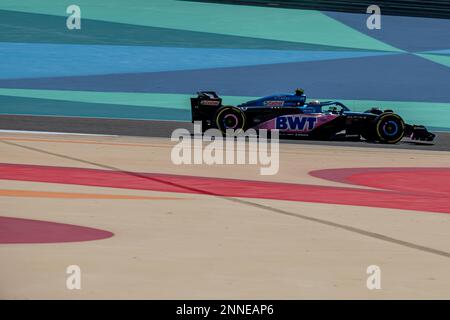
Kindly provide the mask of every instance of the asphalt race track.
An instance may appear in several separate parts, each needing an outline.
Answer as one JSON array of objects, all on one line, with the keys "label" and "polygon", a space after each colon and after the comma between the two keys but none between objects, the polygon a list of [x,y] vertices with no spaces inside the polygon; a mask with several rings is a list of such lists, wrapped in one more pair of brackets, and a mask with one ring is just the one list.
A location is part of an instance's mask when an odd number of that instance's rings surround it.
[{"label": "asphalt race track", "polygon": [[[26,116],[0,116],[0,129],[5,130],[34,131],[93,134],[116,135],[146,137],[160,137],[169,138],[174,130],[180,128],[185,128],[193,132],[192,122],[172,121],[142,120],[106,119],[79,118],[57,117]],[[311,144],[337,146],[380,148],[405,149],[411,149],[437,151],[450,151],[450,132],[438,132],[434,143],[424,143],[411,141],[408,139],[404,139],[399,143],[394,145],[390,145],[375,143],[368,143],[363,140],[359,141],[322,141],[302,139],[282,139],[281,142],[287,143]]]}]

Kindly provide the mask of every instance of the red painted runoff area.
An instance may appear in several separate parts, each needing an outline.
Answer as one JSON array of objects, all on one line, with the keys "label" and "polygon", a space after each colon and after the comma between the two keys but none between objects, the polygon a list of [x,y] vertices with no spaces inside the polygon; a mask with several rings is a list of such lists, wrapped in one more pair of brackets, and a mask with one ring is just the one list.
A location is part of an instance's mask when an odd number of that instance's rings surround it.
[{"label": "red painted runoff area", "polygon": [[353,187],[334,187],[313,185],[242,180],[163,174],[126,172],[92,169],[10,164],[0,164],[0,179],[56,183],[157,191],[202,194],[214,196],[240,197],[336,204],[399,209],[446,213],[450,213],[449,198],[450,168],[370,168],[338,169],[314,171],[312,175],[326,179],[376,187],[382,190],[372,190]]},{"label": "red painted runoff area", "polygon": [[97,229],[87,227],[43,221],[5,217],[0,217],[0,244],[15,244],[46,243],[72,242],[98,240],[108,238],[113,236],[113,233]]}]

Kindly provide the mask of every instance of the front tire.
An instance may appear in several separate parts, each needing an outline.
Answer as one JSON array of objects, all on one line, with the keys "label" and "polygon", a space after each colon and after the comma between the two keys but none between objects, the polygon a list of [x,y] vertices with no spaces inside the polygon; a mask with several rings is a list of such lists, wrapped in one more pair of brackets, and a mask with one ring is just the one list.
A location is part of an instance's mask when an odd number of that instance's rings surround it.
[{"label": "front tire", "polygon": [[374,131],[376,140],[382,143],[394,144],[400,141],[403,137],[405,133],[405,124],[403,120],[399,115],[392,113],[388,112],[380,115],[375,119],[375,124]]}]

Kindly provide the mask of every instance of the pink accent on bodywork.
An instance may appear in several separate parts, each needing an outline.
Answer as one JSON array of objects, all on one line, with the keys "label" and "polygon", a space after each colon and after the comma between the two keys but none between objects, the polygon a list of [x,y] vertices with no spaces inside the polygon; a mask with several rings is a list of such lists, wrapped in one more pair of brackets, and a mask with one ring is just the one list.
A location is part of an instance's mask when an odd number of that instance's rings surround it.
[{"label": "pink accent on bodywork", "polygon": [[[313,129],[309,130],[306,124],[305,126],[305,130],[278,129],[281,131],[279,132],[298,133],[306,133],[323,125],[337,118],[339,115],[331,114],[295,114],[291,115],[284,115],[279,117],[285,117],[300,118],[304,117],[311,118],[317,118],[316,123]],[[254,127],[256,129],[265,129],[269,130],[276,129],[276,120],[278,117],[264,122]]]}]

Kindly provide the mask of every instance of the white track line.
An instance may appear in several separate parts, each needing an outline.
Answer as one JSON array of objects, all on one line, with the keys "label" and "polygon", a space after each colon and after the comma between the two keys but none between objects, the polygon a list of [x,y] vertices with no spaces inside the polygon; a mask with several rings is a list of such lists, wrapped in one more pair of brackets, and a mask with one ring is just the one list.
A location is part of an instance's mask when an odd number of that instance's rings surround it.
[{"label": "white track line", "polygon": [[116,137],[119,135],[115,135],[95,134],[90,134],[78,133],[58,132],[35,131],[18,130],[0,130],[0,133],[17,133],[34,134],[38,134],[57,135],[70,135],[89,136],[103,136],[112,137]]}]

